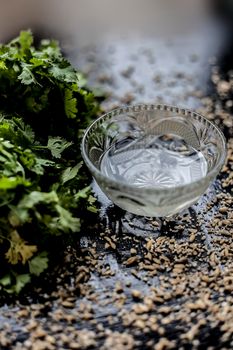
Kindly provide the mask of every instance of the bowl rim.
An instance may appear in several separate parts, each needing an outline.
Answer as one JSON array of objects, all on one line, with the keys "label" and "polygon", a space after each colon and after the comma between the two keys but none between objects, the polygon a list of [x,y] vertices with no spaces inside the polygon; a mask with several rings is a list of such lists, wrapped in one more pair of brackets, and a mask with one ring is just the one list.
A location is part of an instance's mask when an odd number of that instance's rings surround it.
[{"label": "bowl rim", "polygon": [[[191,109],[187,108],[183,108],[171,105],[163,104],[145,104],[141,103],[137,104],[128,106],[122,106],[109,111],[105,113],[92,122],[86,129],[82,138],[81,147],[81,153],[84,161],[94,177],[95,176],[97,183],[99,179],[107,183],[111,186],[121,187],[127,188],[133,191],[138,192],[151,193],[152,191],[155,193],[165,193],[173,191],[182,191],[188,189],[199,187],[204,183],[208,182],[209,183],[217,176],[224,164],[227,154],[227,148],[226,141],[225,137],[223,133],[214,123],[203,116],[202,114],[198,113]],[[203,177],[195,181],[176,186],[168,187],[158,188],[151,186],[142,187],[138,187],[133,184],[128,183],[123,181],[119,181],[111,178],[103,174],[92,162],[89,158],[85,149],[85,142],[91,129],[100,121],[105,119],[107,117],[112,117],[118,115],[129,112],[152,111],[155,110],[163,110],[180,114],[189,117],[200,118],[213,127],[219,135],[222,142],[223,149],[220,157],[217,164],[214,167],[214,168]]]}]

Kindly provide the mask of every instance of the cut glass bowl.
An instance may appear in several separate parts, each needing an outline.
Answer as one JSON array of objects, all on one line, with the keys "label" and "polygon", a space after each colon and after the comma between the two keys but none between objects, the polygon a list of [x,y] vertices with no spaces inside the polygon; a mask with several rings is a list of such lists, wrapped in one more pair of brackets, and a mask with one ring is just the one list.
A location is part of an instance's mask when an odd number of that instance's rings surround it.
[{"label": "cut glass bowl", "polygon": [[81,148],[84,161],[101,189],[113,203],[125,210],[134,214],[153,217],[169,217],[189,207],[198,200],[221,170],[226,156],[226,146],[225,139],[221,131],[212,123],[199,114],[189,110],[171,106],[150,104],[119,108],[102,116],[92,123],[84,135]]}]

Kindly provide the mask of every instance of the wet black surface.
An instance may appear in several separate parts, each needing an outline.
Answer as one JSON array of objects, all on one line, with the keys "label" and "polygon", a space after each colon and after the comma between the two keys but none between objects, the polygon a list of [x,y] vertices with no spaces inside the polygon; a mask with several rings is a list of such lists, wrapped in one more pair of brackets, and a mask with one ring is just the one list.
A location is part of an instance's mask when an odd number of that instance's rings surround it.
[{"label": "wet black surface", "polygon": [[[202,275],[212,276],[209,257],[212,253],[219,254],[220,247],[214,240],[219,237],[211,229],[213,220],[219,213],[220,202],[216,195],[222,193],[222,173],[196,204],[176,218],[163,221],[150,218],[138,218],[112,205],[94,184],[94,189],[102,206],[100,215],[89,229],[83,230],[75,245],[68,251],[63,266],[58,267],[52,275],[48,274],[40,285],[36,284],[33,290],[27,289],[25,296],[20,296],[18,302],[13,299],[11,305],[2,307],[0,318],[2,333],[8,326],[11,340],[6,346],[2,342],[1,349],[17,348],[46,349],[46,345],[26,345],[31,333],[29,326],[29,319],[34,319],[46,332],[56,338],[54,348],[65,349],[76,348],[71,346],[69,341],[61,343],[58,334],[70,334],[76,330],[94,331],[94,341],[90,346],[82,345],[81,339],[76,339],[77,349],[156,349],[228,349],[232,348],[232,338],[222,338],[224,331],[221,327],[224,321],[212,321],[212,309],[207,307],[191,313],[186,304],[199,298],[199,290],[189,286]],[[97,47],[86,47],[69,53],[73,61],[88,74],[90,84],[108,91],[109,95],[102,107],[107,110],[122,104],[143,102],[160,102],[193,108],[201,107],[201,97],[213,92],[210,83],[211,62],[216,60],[212,57],[218,49],[218,40],[213,40],[213,33],[209,27],[205,32],[186,37],[169,40],[146,38],[141,40],[118,39]],[[173,278],[173,265],[182,257],[182,244],[186,244],[185,250],[190,243],[190,229],[196,230],[195,245],[196,252],[188,254],[188,263],[182,275],[184,279],[180,280],[180,284],[187,282],[186,288],[192,292],[172,295],[166,299],[152,299],[153,288],[160,288],[161,280]],[[172,264],[166,268],[161,265],[153,276],[153,270],[147,270],[145,256],[150,251],[145,247],[151,239],[155,245],[159,238],[165,239],[163,252]],[[140,303],[147,305],[147,297],[153,301],[153,306],[143,313],[142,323],[127,323],[127,313],[132,314],[135,307]],[[212,287],[210,290],[211,300],[224,303],[230,293]],[[193,336],[181,337],[203,318],[207,320]],[[166,324],[162,324],[165,316],[161,310],[162,305],[170,307],[173,318]],[[232,268],[231,260],[220,261],[215,268],[221,270]],[[150,318],[153,315],[158,318],[158,323],[163,329],[151,327]],[[73,307],[62,306],[63,301],[71,296]],[[22,309],[28,309],[28,315],[23,317],[18,313]],[[135,289],[142,294],[138,299],[131,294]],[[163,337],[171,343],[163,346],[159,342]],[[131,256],[137,256],[136,262],[126,263]],[[34,340],[42,339],[46,341],[46,336],[35,336]],[[59,331],[52,330],[54,325],[62,327]],[[156,248],[153,253],[158,260],[161,253],[156,254]],[[122,340],[121,335],[126,334],[128,339]],[[110,343],[114,335],[118,340]],[[35,314],[37,308],[34,304],[39,306],[39,313]],[[230,245],[233,239],[228,237]],[[84,271],[83,277],[79,274]],[[219,218],[224,219],[225,214]],[[93,339],[93,334],[88,337]]]}]

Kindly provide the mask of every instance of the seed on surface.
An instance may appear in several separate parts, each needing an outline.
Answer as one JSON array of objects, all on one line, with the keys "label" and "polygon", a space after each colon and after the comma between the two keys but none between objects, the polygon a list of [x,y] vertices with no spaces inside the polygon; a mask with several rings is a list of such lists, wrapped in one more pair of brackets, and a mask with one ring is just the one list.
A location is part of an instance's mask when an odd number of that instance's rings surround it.
[{"label": "seed on surface", "polygon": [[136,299],[141,299],[142,297],[142,295],[140,291],[138,290],[132,290],[132,292],[131,293],[133,298]]}]

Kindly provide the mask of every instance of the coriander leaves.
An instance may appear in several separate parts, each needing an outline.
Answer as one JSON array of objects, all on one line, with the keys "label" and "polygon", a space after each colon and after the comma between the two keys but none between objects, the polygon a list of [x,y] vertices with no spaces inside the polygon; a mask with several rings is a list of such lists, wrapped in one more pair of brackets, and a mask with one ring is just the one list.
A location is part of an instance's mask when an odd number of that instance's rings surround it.
[{"label": "coriander leaves", "polygon": [[60,239],[64,244],[66,237],[79,231],[86,211],[96,213],[95,199],[90,193],[89,182],[90,178],[82,164],[79,145],[82,132],[99,111],[99,105],[95,96],[86,86],[86,82],[81,72],[79,72],[64,58],[56,41],[46,39],[41,41],[37,47],[33,45],[33,37],[31,31],[22,31],[18,37],[7,44],[0,45],[0,205],[0,261],[1,265],[0,280],[0,290],[10,293],[19,293],[24,286],[31,281],[31,275],[38,276],[48,267],[51,259],[62,252],[56,250]]}]

